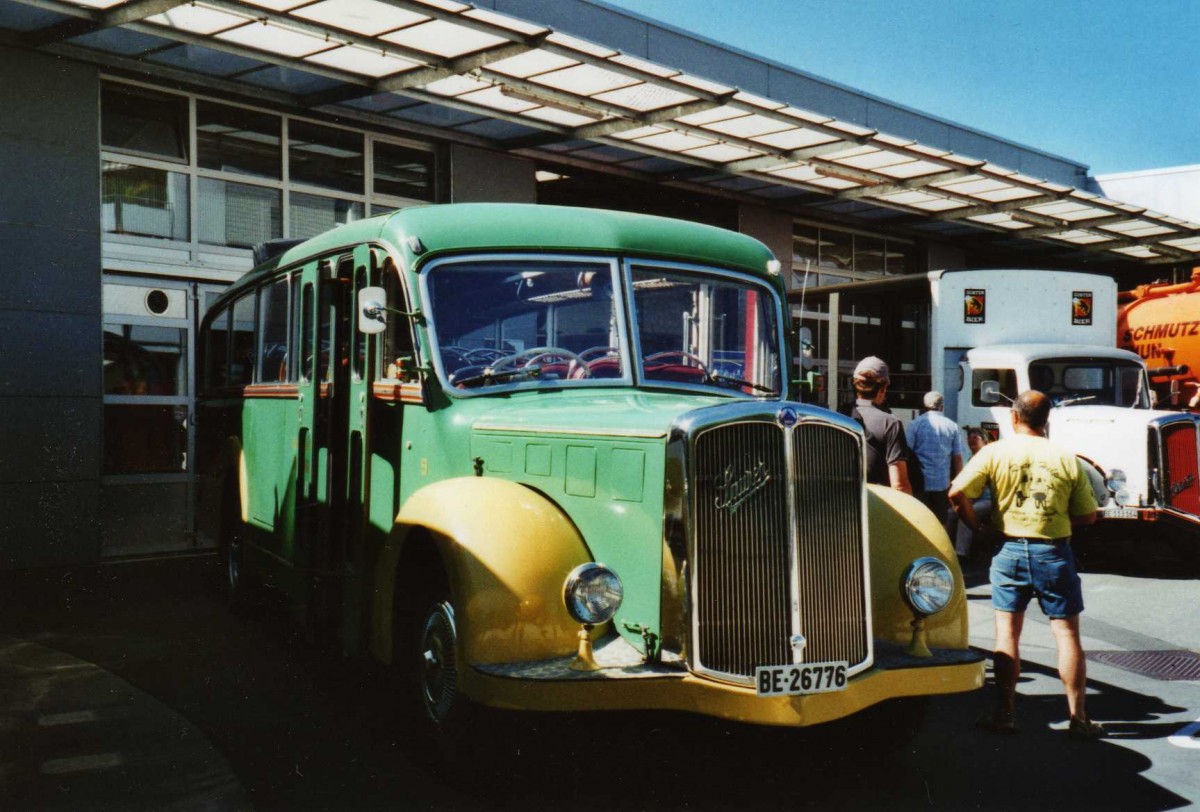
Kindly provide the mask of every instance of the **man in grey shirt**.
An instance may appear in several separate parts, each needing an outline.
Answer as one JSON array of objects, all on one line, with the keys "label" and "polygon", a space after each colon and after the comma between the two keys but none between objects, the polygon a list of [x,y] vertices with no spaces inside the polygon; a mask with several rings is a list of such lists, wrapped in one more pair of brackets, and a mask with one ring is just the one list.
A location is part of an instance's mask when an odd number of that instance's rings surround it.
[{"label": "man in grey shirt", "polygon": [[907,465],[908,448],[903,427],[900,420],[887,411],[885,406],[888,386],[890,382],[888,366],[881,358],[871,356],[861,360],[854,372],[853,383],[857,398],[852,415],[863,427],[866,438],[867,481],[875,484],[888,485],[906,493],[912,494]]}]

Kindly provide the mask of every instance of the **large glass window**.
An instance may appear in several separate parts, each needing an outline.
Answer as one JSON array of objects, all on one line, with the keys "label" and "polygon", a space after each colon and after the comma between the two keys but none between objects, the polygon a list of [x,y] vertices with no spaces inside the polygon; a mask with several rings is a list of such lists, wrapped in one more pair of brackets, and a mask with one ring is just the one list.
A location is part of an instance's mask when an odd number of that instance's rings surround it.
[{"label": "large glass window", "polygon": [[776,300],[769,290],[755,285],[704,274],[647,267],[633,269],[634,308],[643,374],[647,380],[712,385],[739,390],[749,394],[776,394],[781,391]]},{"label": "large glass window", "polygon": [[281,177],[282,153],[280,116],[199,100],[197,104],[197,141],[198,163],[200,168],[248,175],[262,178],[277,179]]},{"label": "large glass window", "polygon": [[514,259],[446,264],[431,270],[428,282],[441,366],[452,387],[471,388],[510,384],[581,383],[596,379],[625,376],[613,292],[613,269],[607,262]]},{"label": "large glass window", "polygon": [[315,186],[353,194],[365,195],[364,172],[364,141],[363,134],[299,121],[291,120],[289,124],[289,170],[291,182]]},{"label": "large glass window", "polygon": [[793,247],[793,286],[797,287],[805,284],[809,287],[825,286],[881,276],[913,273],[918,270],[916,247],[906,241],[798,223],[794,228]]},{"label": "large glass window", "polygon": [[1139,364],[1110,359],[1049,359],[1031,363],[1029,371],[1031,388],[1041,391],[1050,397],[1056,406],[1079,404],[1142,408],[1148,408],[1150,404],[1142,368]]},{"label": "large glass window", "polygon": [[198,189],[199,240],[203,243],[241,247],[250,247],[268,240],[282,237],[282,211],[281,194],[279,190],[200,177]]},{"label": "large glass window", "polygon": [[377,141],[373,145],[374,193],[422,200],[433,200],[433,155],[429,151]]},{"label": "large glass window", "polygon": [[181,173],[105,160],[102,164],[102,227],[105,232],[179,240],[187,240],[189,235],[188,177]]},{"label": "large glass window", "polygon": [[104,330],[104,393],[115,395],[159,395],[170,396],[187,394],[186,335],[184,330],[170,327],[106,324]]},{"label": "large glass window", "polygon": [[109,84],[103,87],[101,97],[101,139],[104,147],[113,149],[186,161],[188,140],[188,107],[186,97],[167,94],[130,86]]},{"label": "large glass window", "polygon": [[262,344],[260,352],[261,366],[258,377],[259,382],[280,382],[289,380],[288,367],[290,362],[288,313],[289,307],[289,280],[285,277],[262,288],[259,299],[260,313],[260,322],[262,326]]},{"label": "large glass window", "polygon": [[340,225],[363,218],[363,203],[294,192],[289,195],[290,236],[298,238],[308,238]]}]

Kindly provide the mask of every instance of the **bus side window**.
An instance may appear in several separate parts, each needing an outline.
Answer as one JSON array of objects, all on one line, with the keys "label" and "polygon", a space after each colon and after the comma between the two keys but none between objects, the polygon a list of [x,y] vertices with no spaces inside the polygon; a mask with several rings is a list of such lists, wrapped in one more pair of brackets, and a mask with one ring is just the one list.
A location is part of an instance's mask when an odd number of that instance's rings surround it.
[{"label": "bus side window", "polygon": [[203,384],[206,392],[211,392],[229,386],[229,326],[230,310],[225,308],[212,318],[204,347],[203,376]]},{"label": "bus side window", "polygon": [[[383,375],[385,379],[402,379],[407,377],[404,368],[406,363],[410,369],[416,367],[411,320],[396,313],[389,313],[387,327],[383,335]],[[389,307],[407,311],[412,309],[407,301],[399,272],[390,258],[385,261],[382,270],[382,284],[386,292],[386,301]]]},{"label": "bus side window", "polygon": [[235,386],[244,386],[252,383],[255,366],[255,346],[256,294],[252,292],[237,300],[233,307],[233,321],[231,339],[232,350],[230,372],[230,383]]},{"label": "bus side window", "polygon": [[288,378],[289,341],[288,320],[288,277],[283,277],[263,287],[260,297],[260,322],[262,329],[262,343],[260,351],[260,367],[257,380],[265,383],[286,382]]}]

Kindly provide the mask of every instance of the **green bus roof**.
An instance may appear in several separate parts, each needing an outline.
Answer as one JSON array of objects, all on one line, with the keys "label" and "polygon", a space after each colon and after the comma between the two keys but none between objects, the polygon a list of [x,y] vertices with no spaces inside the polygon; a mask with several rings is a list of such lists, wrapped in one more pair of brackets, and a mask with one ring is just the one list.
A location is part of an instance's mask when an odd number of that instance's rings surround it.
[{"label": "green bus roof", "polygon": [[767,263],[773,256],[757,239],[716,227],[665,217],[597,209],[526,204],[466,203],[414,207],[340,226],[294,247],[239,280],[245,285],[278,268],[312,257],[332,253],[356,244],[383,241],[404,249],[415,236],[423,246],[422,259],[446,253],[498,250],[573,251],[650,256],[724,266],[767,277]]}]

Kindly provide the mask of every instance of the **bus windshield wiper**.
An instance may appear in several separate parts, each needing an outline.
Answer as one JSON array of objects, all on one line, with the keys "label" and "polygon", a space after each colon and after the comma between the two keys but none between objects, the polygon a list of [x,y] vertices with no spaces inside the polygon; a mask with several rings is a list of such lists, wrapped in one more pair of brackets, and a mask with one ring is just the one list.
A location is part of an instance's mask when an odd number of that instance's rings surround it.
[{"label": "bus windshield wiper", "polygon": [[726,383],[749,388],[766,394],[769,396],[776,396],[778,392],[765,386],[746,380],[713,372],[708,374],[708,381],[716,383]]},{"label": "bus windshield wiper", "polygon": [[468,377],[454,382],[456,386],[468,387],[478,383],[490,383],[503,380],[520,375],[528,375],[532,377],[538,377],[542,369],[541,365],[534,365],[507,370],[494,371],[490,368],[484,369],[480,374]]}]

